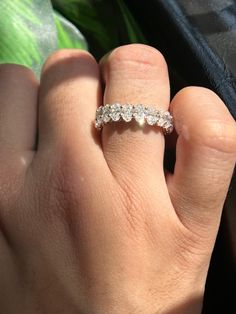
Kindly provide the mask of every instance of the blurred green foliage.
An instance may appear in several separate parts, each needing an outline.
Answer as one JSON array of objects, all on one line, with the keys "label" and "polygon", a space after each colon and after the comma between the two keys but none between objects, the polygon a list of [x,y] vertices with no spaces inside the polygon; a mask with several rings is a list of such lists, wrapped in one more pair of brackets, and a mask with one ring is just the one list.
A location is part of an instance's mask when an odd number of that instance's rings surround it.
[{"label": "blurred green foliage", "polygon": [[139,42],[140,43],[145,43],[145,39],[137,23],[123,0],[38,0],[0,0],[0,63],[13,63],[25,65],[33,70],[38,77],[45,59],[55,50],[63,48],[77,48],[89,50],[97,59],[112,49],[123,44]]}]

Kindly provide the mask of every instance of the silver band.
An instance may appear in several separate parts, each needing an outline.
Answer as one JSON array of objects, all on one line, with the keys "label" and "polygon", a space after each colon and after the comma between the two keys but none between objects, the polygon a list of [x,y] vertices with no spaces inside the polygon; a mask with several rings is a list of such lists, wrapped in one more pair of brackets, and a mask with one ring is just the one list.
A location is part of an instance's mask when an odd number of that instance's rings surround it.
[{"label": "silver band", "polygon": [[107,104],[105,106],[101,106],[96,110],[96,114],[95,127],[99,130],[101,130],[105,124],[112,122],[124,121],[127,122],[134,120],[140,125],[147,124],[153,126],[157,126],[163,129],[164,133],[171,133],[174,127],[173,124],[173,118],[169,112],[169,111],[158,110],[158,109],[151,107],[147,107],[141,104],[136,105],[128,104],[123,105],[116,103],[111,105]]}]

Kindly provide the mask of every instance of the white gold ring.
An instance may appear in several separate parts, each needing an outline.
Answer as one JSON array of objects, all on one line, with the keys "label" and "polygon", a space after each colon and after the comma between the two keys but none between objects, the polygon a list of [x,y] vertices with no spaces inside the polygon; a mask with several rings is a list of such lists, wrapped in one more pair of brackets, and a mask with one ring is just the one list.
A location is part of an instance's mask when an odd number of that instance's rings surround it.
[{"label": "white gold ring", "polygon": [[174,127],[173,122],[173,118],[169,111],[163,111],[163,110],[145,106],[141,104],[136,105],[128,104],[122,105],[118,103],[108,105],[100,106],[96,111],[96,115],[95,124],[96,129],[101,130],[105,124],[112,122],[124,121],[125,122],[130,122],[134,120],[141,126],[145,124],[145,123],[151,126],[157,126],[163,129],[164,133],[171,133]]}]

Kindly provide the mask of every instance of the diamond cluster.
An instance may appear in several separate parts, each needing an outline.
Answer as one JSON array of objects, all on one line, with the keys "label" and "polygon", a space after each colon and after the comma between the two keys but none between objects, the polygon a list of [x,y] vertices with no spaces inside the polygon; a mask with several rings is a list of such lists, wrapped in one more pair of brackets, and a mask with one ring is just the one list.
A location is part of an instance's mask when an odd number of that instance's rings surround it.
[{"label": "diamond cluster", "polygon": [[156,125],[164,129],[164,133],[171,133],[173,130],[173,118],[169,112],[160,110],[150,107],[146,107],[142,104],[134,105],[129,104],[123,105],[116,103],[111,105],[107,104],[105,106],[101,106],[96,110],[96,114],[95,127],[100,130],[106,123],[122,121],[129,122],[133,119],[141,125],[145,123],[152,126]]}]

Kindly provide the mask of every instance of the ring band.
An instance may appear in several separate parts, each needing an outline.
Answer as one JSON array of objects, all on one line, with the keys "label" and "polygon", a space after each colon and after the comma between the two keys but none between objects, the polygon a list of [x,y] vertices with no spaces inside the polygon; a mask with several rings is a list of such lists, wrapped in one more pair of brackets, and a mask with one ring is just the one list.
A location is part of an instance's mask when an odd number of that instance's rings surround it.
[{"label": "ring band", "polygon": [[164,133],[168,134],[172,132],[174,127],[173,122],[173,118],[169,111],[165,111],[151,107],[148,107],[141,104],[136,105],[128,104],[123,105],[116,103],[111,105],[107,104],[104,106],[100,106],[96,111],[96,116],[95,125],[96,129],[101,130],[105,124],[112,122],[116,122],[121,121],[130,122],[134,120],[141,126],[145,124],[145,123],[151,126],[157,126],[163,129]]}]

